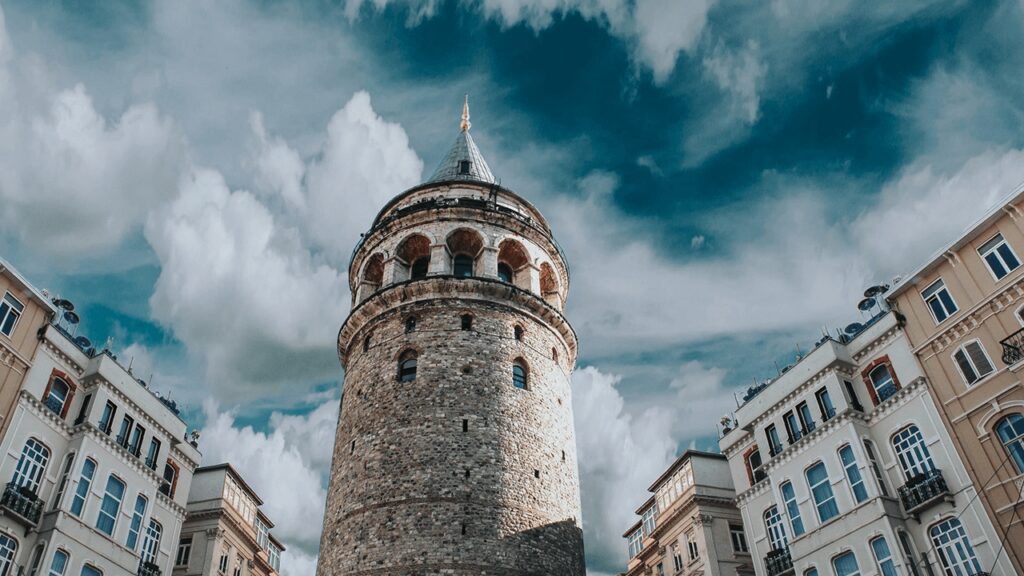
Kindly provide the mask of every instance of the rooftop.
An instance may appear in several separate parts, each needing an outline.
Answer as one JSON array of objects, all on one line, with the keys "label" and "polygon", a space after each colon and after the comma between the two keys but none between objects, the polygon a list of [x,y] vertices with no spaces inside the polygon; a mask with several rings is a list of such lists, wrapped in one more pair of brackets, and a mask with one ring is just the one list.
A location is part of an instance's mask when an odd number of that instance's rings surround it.
[{"label": "rooftop", "polygon": [[434,183],[452,181],[473,181],[493,184],[497,183],[489,167],[469,133],[471,127],[467,95],[464,105],[460,129],[460,133],[444,158],[426,183]]}]

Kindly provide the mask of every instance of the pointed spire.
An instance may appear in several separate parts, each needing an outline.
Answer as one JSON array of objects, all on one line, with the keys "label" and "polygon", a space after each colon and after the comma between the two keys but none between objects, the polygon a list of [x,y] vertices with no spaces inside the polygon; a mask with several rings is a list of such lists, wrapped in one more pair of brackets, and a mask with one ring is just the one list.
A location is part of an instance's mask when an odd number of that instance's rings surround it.
[{"label": "pointed spire", "polygon": [[463,111],[461,119],[460,128],[462,132],[468,132],[471,127],[469,107],[468,100],[468,94],[465,95]]}]

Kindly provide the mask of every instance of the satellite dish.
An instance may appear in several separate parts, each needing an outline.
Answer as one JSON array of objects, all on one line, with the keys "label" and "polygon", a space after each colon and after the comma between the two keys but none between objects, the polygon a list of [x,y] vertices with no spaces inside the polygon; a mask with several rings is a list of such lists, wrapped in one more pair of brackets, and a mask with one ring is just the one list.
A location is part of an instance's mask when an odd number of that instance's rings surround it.
[{"label": "satellite dish", "polygon": [[861,311],[868,311],[875,307],[877,304],[876,300],[872,297],[867,297],[858,302],[857,308]]},{"label": "satellite dish", "polygon": [[844,328],[844,333],[848,335],[853,335],[859,333],[865,327],[860,323],[855,322],[850,324]]},{"label": "satellite dish", "polygon": [[80,319],[78,314],[71,310],[64,311],[63,317],[68,323],[74,325],[79,323]]},{"label": "satellite dish", "polygon": [[73,303],[66,299],[60,298],[54,298],[52,301],[54,305],[68,312],[72,312],[75,308]]},{"label": "satellite dish", "polygon": [[74,341],[77,346],[83,349],[87,349],[91,347],[91,343],[89,339],[84,336],[78,336]]},{"label": "satellite dish", "polygon": [[872,298],[882,294],[889,290],[889,286],[884,284],[872,286],[866,289],[864,293],[864,298]]}]

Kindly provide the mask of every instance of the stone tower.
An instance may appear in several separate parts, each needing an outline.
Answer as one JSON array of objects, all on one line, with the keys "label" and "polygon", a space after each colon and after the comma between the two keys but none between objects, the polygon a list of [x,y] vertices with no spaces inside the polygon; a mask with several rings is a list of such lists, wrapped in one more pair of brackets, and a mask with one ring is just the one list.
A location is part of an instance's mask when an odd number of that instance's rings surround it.
[{"label": "stone tower", "polygon": [[499,185],[470,136],[468,105],[464,109],[460,135],[428,182],[401,193],[384,206],[354,252],[348,275],[354,304],[339,333],[338,352],[346,374],[320,551],[318,576],[405,575],[584,576],[579,490],[570,385],[577,349],[576,336],[562,312],[568,288],[568,267],[541,213],[526,200]]}]

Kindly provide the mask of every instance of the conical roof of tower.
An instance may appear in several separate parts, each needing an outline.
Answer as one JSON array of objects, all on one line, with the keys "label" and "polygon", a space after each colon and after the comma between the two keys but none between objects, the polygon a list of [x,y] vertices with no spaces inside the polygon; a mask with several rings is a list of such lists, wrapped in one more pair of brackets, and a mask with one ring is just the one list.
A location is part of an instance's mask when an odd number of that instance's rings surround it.
[{"label": "conical roof of tower", "polygon": [[496,181],[488,165],[473,140],[469,132],[471,125],[469,119],[468,96],[464,103],[460,133],[444,158],[426,183],[430,183],[456,180],[471,181],[495,184]]}]

